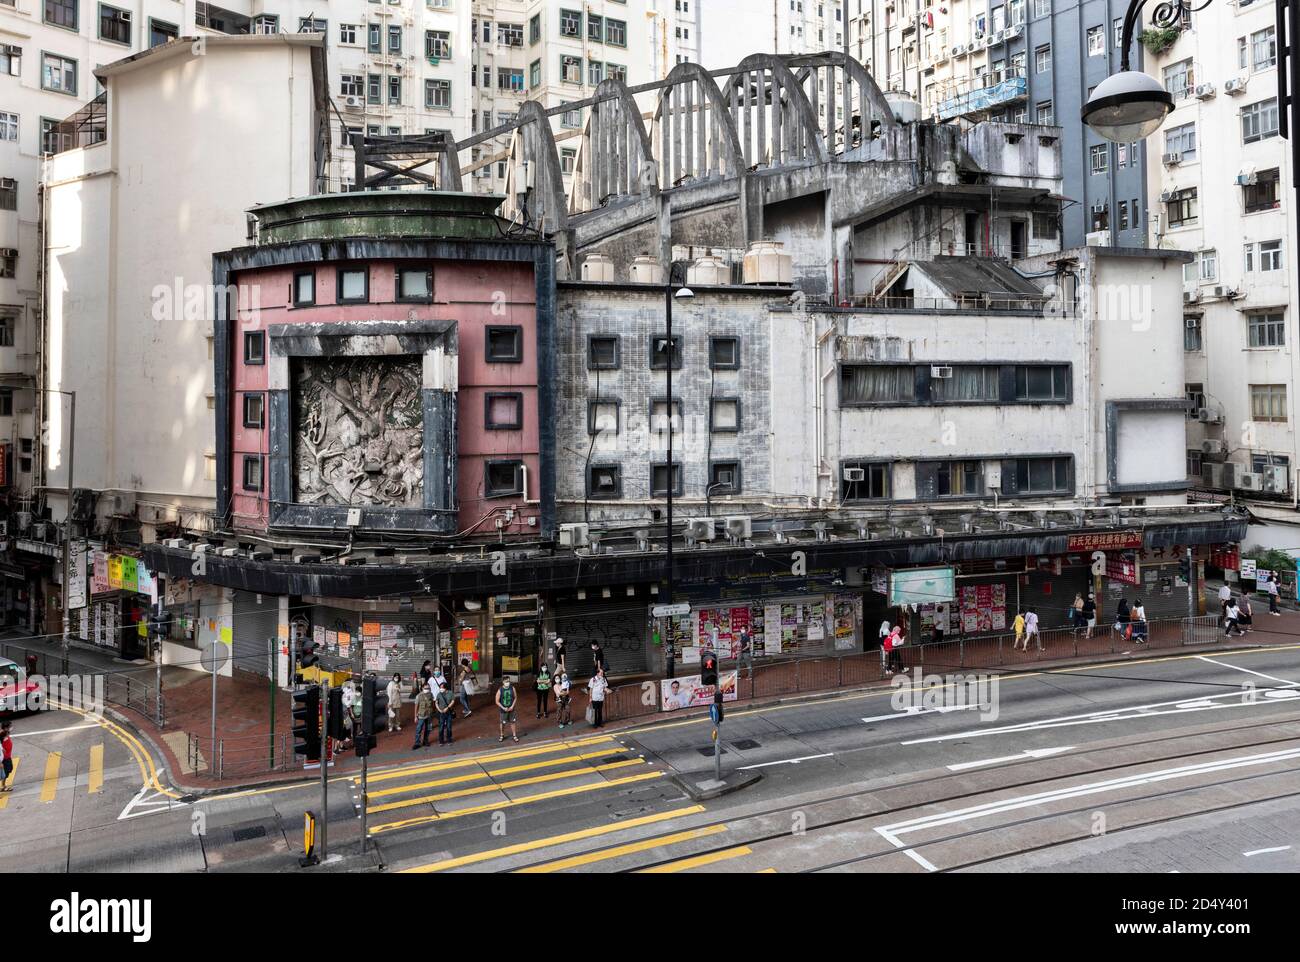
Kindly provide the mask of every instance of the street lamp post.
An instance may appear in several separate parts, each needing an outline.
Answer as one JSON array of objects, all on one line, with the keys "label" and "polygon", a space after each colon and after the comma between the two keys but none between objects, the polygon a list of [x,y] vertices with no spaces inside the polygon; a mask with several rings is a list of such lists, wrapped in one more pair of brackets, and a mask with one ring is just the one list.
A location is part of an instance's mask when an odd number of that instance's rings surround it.
[{"label": "street lamp post", "polygon": [[69,400],[69,417],[66,492],[66,511],[62,558],[63,577],[62,596],[63,605],[62,626],[62,671],[67,674],[70,637],[71,542],[73,507],[73,476],[75,445],[75,421],[76,391],[43,388],[38,390],[42,393],[66,396]]},{"label": "street lamp post", "polygon": [[673,567],[673,513],[674,485],[673,412],[672,377],[674,360],[673,337],[673,306],[675,299],[685,302],[693,298],[693,291],[687,286],[674,290],[670,282],[665,288],[666,320],[666,397],[668,437],[667,444],[667,486],[666,536],[667,544],[666,604],[671,605],[673,601],[674,584]]}]

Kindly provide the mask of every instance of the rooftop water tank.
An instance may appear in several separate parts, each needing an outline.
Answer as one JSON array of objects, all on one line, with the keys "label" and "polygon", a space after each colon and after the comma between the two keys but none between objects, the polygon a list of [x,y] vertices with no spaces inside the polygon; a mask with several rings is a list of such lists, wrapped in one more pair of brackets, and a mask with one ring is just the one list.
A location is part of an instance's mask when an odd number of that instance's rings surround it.
[{"label": "rooftop water tank", "polygon": [[583,262],[581,272],[582,281],[605,282],[614,282],[614,265],[612,260],[609,256],[601,254],[591,254]]},{"label": "rooftop water tank", "polygon": [[784,251],[783,243],[771,241],[761,241],[751,244],[743,259],[743,283],[747,285],[790,285],[792,281],[792,257]]},{"label": "rooftop water tank", "polygon": [[636,283],[663,285],[663,272],[656,258],[646,253],[635,257],[630,268],[631,282]]}]

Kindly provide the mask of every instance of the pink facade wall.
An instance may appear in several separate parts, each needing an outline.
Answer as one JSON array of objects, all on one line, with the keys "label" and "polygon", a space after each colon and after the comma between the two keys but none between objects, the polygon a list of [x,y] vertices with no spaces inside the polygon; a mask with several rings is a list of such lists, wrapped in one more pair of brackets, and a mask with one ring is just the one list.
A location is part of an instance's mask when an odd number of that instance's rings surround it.
[{"label": "pink facade wall", "polygon": [[[230,475],[232,487],[232,522],[237,529],[264,530],[267,524],[268,479],[265,470],[261,492],[243,490],[243,454],[269,455],[269,441],[265,416],[262,428],[243,427],[244,394],[268,391],[268,365],[248,364],[244,355],[244,333],[278,324],[387,320],[455,320],[458,334],[458,480],[459,530],[477,535],[496,533],[537,536],[540,527],[528,525],[528,518],[538,518],[539,438],[537,375],[537,337],[535,283],[531,264],[443,261],[369,261],[369,298],[367,304],[336,304],[338,266],[356,267],[356,263],[323,262],[316,264],[316,305],[299,307],[292,306],[292,278],[308,266],[241,271],[235,279],[240,288],[240,309],[233,327],[231,393],[217,402],[227,404],[231,423]],[[522,496],[488,498],[485,494],[485,464],[490,459],[522,460],[526,470],[526,499]],[[485,396],[492,391],[519,392],[524,397],[521,430],[486,430]],[[519,325],[522,329],[522,363],[489,363],[486,358],[486,328],[491,325]],[[433,271],[433,303],[417,304],[395,300],[396,268],[427,266]],[[499,530],[495,520],[506,515],[506,509],[513,509],[513,519]]]}]

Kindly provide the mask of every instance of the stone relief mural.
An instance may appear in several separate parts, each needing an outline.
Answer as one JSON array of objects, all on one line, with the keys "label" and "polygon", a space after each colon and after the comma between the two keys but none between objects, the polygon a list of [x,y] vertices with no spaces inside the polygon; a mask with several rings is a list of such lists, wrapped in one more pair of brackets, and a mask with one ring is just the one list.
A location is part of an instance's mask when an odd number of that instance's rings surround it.
[{"label": "stone relief mural", "polygon": [[423,500],[423,413],[421,396],[422,370],[420,357],[342,356],[329,358],[300,358],[295,361],[293,388],[295,502],[325,505],[378,505],[419,509]]}]

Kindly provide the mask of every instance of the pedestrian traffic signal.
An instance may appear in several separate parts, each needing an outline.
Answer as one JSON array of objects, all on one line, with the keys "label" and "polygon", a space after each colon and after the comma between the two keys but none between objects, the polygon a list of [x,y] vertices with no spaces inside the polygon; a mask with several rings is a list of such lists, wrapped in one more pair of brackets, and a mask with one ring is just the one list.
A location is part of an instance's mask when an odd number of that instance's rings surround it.
[{"label": "pedestrian traffic signal", "polygon": [[1192,577],[1192,564],[1191,560],[1187,558],[1180,559],[1180,576],[1185,582],[1190,582]]},{"label": "pedestrian traffic signal", "polygon": [[356,735],[355,745],[357,757],[365,757],[377,744],[376,732],[378,727],[377,720],[387,716],[389,701],[385,689],[380,687],[379,681],[373,677],[364,677],[362,687],[362,705],[360,730]]},{"label": "pedestrian traffic signal", "polygon": [[718,682],[718,678],[717,659],[715,654],[710,652],[703,655],[701,661],[701,677],[702,685],[707,686],[717,686]]},{"label": "pedestrian traffic signal", "polygon": [[308,761],[319,761],[321,757],[320,706],[320,689],[314,686],[293,694],[293,734],[295,741],[294,753]]},{"label": "pedestrian traffic signal", "polygon": [[328,708],[327,727],[329,737],[337,741],[342,741],[345,736],[345,711],[343,703],[343,690],[340,686],[328,689]]},{"label": "pedestrian traffic signal", "polygon": [[306,669],[317,665],[319,661],[316,643],[310,639],[305,639],[302,644],[299,660],[300,669]]}]

